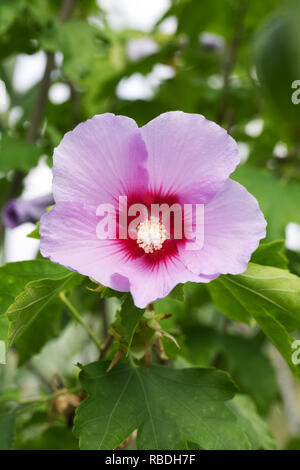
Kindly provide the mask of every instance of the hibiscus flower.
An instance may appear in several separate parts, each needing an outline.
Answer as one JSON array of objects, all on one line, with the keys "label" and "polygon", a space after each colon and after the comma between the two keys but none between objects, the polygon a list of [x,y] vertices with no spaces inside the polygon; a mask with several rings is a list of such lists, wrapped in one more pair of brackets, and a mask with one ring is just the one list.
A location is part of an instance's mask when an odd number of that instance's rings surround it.
[{"label": "hibiscus flower", "polygon": [[[177,111],[162,114],[141,128],[131,118],[109,114],[97,115],[66,134],[54,152],[53,189],[55,207],[41,218],[41,253],[55,262],[94,279],[98,282],[115,290],[126,292],[130,291],[137,306],[143,308],[151,302],[164,297],[179,283],[192,282],[209,282],[221,274],[238,274],[245,271],[252,253],[265,235],[266,222],[255,198],[242,185],[228,178],[239,162],[239,154],[236,142],[223,128],[199,115]],[[126,197],[128,207],[139,203],[149,208],[154,204],[167,204],[169,208],[174,204],[182,208],[186,205],[199,205],[204,208],[202,225],[203,243],[190,249],[190,242],[184,234],[180,239],[174,236],[174,219],[167,230],[161,217],[150,217],[140,222],[136,228],[136,237],[119,238],[121,214],[119,197]],[[99,213],[98,208],[102,205],[109,205],[116,210],[117,236],[105,239],[98,236]],[[190,218],[191,232],[195,225],[195,218],[193,214]],[[128,217],[128,227],[133,217]]]}]

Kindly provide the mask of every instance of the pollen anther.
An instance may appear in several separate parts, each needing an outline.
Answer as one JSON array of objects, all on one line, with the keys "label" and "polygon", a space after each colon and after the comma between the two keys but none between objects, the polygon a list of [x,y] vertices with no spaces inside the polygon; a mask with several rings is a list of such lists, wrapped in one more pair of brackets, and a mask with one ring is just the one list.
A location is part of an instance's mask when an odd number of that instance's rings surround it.
[{"label": "pollen anther", "polygon": [[141,222],[137,228],[137,243],[140,247],[144,249],[145,253],[151,253],[162,248],[163,244],[167,237],[167,233],[166,229],[159,219],[152,216],[147,221]]}]

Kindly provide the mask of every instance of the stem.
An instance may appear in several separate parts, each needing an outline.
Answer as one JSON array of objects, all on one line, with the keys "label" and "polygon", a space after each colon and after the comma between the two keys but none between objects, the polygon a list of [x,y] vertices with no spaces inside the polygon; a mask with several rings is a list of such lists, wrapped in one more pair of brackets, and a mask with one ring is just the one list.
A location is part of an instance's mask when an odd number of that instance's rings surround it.
[{"label": "stem", "polygon": [[124,450],[128,448],[128,447],[132,442],[132,441],[136,440],[137,434],[137,430],[135,430],[123,443],[118,446],[115,450]]},{"label": "stem", "polygon": [[244,27],[244,20],[248,4],[248,0],[240,0],[240,2],[237,14],[237,20],[234,33],[233,38],[229,46],[227,57],[225,59],[223,75],[224,82],[223,91],[220,100],[220,104],[217,118],[217,122],[221,125],[224,121],[226,116],[226,110],[230,92],[230,77],[236,61],[238,49],[240,44]]},{"label": "stem", "polygon": [[74,388],[59,391],[47,396],[40,396],[23,400],[18,400],[19,405],[25,405],[40,404],[48,402],[53,400],[60,396],[67,394],[73,393],[77,393],[79,391],[78,387],[72,387]]},{"label": "stem", "polygon": [[[50,84],[51,74],[55,64],[55,53],[52,51],[48,51],[46,65],[43,77],[40,83],[37,99],[32,114],[31,120],[31,124],[28,129],[25,139],[27,143],[34,143],[38,136],[39,128],[43,119],[47,102],[48,96],[48,92]],[[60,13],[59,18],[61,22],[65,22],[69,19],[73,9],[77,0],[65,0],[62,5]]]},{"label": "stem", "polygon": [[101,349],[101,343],[95,335],[91,329],[83,319],[78,311],[71,303],[67,298],[63,292],[62,291],[59,295],[59,296],[62,302],[66,305],[74,319],[84,327],[90,337],[99,349]]},{"label": "stem", "polygon": [[52,393],[53,391],[51,384],[37,367],[31,362],[30,362],[28,363],[27,363],[26,367],[31,373],[35,375],[36,378],[40,381],[41,385],[46,391],[48,393]]},{"label": "stem", "polygon": [[42,80],[40,84],[36,101],[31,117],[31,124],[28,129],[25,139],[27,143],[34,143],[38,136],[40,126],[43,118],[48,97],[48,91],[50,84],[50,76],[55,64],[55,57],[54,52],[50,51],[46,53],[47,57],[46,66]]},{"label": "stem", "polygon": [[103,332],[102,333],[102,337],[103,341],[105,341],[107,337],[107,333],[109,328],[109,321],[108,321],[105,303],[105,299],[104,298],[99,300],[98,307],[101,317],[102,324],[102,328]]},{"label": "stem", "polygon": [[[43,77],[40,83],[37,98],[32,113],[29,127],[24,140],[28,143],[34,143],[38,136],[40,126],[44,115],[48,97],[48,92],[50,84],[51,74],[55,64],[55,53],[51,51],[47,51],[47,59]],[[24,176],[24,173],[20,171],[16,171],[8,192],[7,201],[17,195],[21,189]],[[73,9],[77,0],[65,0],[62,5],[59,16],[60,22],[66,22],[70,17]]]},{"label": "stem", "polygon": [[289,435],[292,437],[298,436],[300,431],[300,409],[296,391],[296,383],[286,362],[275,347],[271,345],[270,352],[271,360],[275,370],[278,386],[281,393],[284,413],[286,418]]},{"label": "stem", "polygon": [[33,398],[22,400],[15,400],[18,404],[20,406],[16,411],[17,414],[20,414],[25,411],[30,407],[40,405],[48,402],[54,400],[60,396],[70,393],[77,393],[81,390],[75,387],[67,390],[63,390],[50,395],[44,396],[40,396]]},{"label": "stem", "polygon": [[[212,360],[210,366],[218,369],[220,366],[224,357],[224,353],[222,351],[218,351]],[[228,328],[231,323],[231,320],[224,316],[223,323],[220,328],[219,333],[223,334],[221,335],[225,334]]]},{"label": "stem", "polygon": [[[48,51],[46,65],[43,77],[40,84],[36,101],[35,106],[32,113],[31,119],[31,123],[29,127],[25,138],[26,142],[30,143],[34,143],[38,136],[39,128],[43,119],[47,102],[48,96],[48,92],[50,84],[51,74],[55,64],[55,53],[52,51]],[[62,5],[60,13],[59,18],[61,22],[66,22],[70,17],[73,9],[77,0],[65,0]]]},{"label": "stem", "polygon": [[104,360],[108,351],[113,343],[114,339],[113,335],[109,335],[106,342],[102,348],[99,356],[99,360]]},{"label": "stem", "polygon": [[64,22],[68,20],[70,17],[77,1],[78,0],[65,0],[62,5],[59,16],[60,20],[60,21]]},{"label": "stem", "polygon": [[[30,125],[29,126],[25,137],[25,141],[30,144],[34,143],[38,136],[40,126],[43,118],[48,97],[48,91],[50,84],[50,76],[54,66],[54,52],[47,52],[47,58],[46,65],[43,77],[40,83],[36,101],[31,115]],[[26,174],[22,171],[18,170],[15,172],[5,198],[5,201],[8,201],[13,198],[19,195],[22,188],[23,180]]]}]

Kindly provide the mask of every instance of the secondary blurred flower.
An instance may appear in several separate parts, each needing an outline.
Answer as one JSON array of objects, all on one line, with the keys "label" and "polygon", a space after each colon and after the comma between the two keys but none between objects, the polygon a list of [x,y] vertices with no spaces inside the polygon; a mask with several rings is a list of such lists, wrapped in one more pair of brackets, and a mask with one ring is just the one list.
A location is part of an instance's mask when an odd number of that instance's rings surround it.
[{"label": "secondary blurred flower", "polygon": [[199,39],[200,42],[203,47],[206,51],[213,51],[221,49],[224,47],[225,42],[223,37],[219,35],[212,33],[206,32],[204,32],[200,34]]},{"label": "secondary blurred flower", "polygon": [[156,42],[152,39],[148,37],[144,37],[142,38],[132,39],[128,41],[127,46],[127,54],[130,60],[134,62],[146,57],[158,51],[158,46]]},{"label": "secondary blurred flower", "polygon": [[53,196],[54,195],[50,194],[45,196],[29,200],[24,200],[20,198],[10,200],[4,207],[2,213],[2,217],[3,223],[6,227],[10,228],[14,228],[26,222],[30,222],[35,223],[40,220],[41,217],[48,207],[54,204]]},{"label": "secondary blurred flower", "polygon": [[[56,206],[41,218],[41,253],[55,262],[86,275],[115,290],[131,292],[136,305],[142,308],[149,303],[165,296],[179,283],[191,282],[208,282],[222,273],[238,274],[244,271],[252,253],[265,235],[266,224],[257,202],[241,185],[228,178],[240,160],[236,143],[221,127],[199,115],[177,111],[162,114],[140,129],[132,119],[111,114],[98,115],[79,125],[72,131],[66,134],[54,153],[54,171],[53,190]],[[130,207],[136,203],[144,204],[148,208],[153,204],[204,205],[204,245],[193,251],[188,249],[189,242],[186,238],[178,239],[166,236],[166,231],[161,219],[150,218],[137,225],[137,239],[99,239],[96,232],[100,217],[95,213],[101,204],[109,204],[118,211],[119,196],[126,196]],[[195,223],[193,216],[191,226]],[[120,223],[121,211],[118,215]]]}]

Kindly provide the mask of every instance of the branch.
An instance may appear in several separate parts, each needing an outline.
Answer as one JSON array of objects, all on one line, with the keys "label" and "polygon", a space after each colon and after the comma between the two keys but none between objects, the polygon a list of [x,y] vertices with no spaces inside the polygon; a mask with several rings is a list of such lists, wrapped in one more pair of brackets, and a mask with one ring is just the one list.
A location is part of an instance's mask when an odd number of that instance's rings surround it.
[{"label": "branch", "polygon": [[65,22],[68,21],[71,15],[77,1],[78,0],[64,0],[60,11],[59,18],[61,22]]},{"label": "branch", "polygon": [[99,356],[99,360],[104,360],[108,351],[113,343],[114,339],[114,337],[110,334],[107,339],[106,343],[104,345],[101,349],[100,355]]},{"label": "branch", "polygon": [[98,348],[101,349],[102,345],[101,343],[91,329],[83,319],[78,311],[67,298],[63,292],[62,291],[59,295],[60,300],[65,304],[74,319],[80,324],[81,324]]},{"label": "branch", "polygon": [[300,431],[300,410],[295,387],[296,383],[287,364],[278,351],[273,345],[270,349],[270,357],[276,372],[277,383],[281,394],[284,412],[287,423],[289,435],[292,437],[298,436]]},{"label": "branch", "polygon": [[[38,137],[39,131],[45,112],[48,96],[48,92],[50,84],[51,74],[55,64],[55,56],[54,52],[49,52],[48,50],[46,65],[43,77],[40,83],[37,98],[32,113],[29,126],[24,140],[28,143],[34,143]],[[16,171],[12,180],[5,199],[7,201],[17,196],[21,190],[23,181],[25,174],[21,171]],[[66,22],[70,17],[77,0],[64,0],[60,11],[59,18],[61,22]]]},{"label": "branch", "polygon": [[224,122],[226,115],[226,110],[230,92],[230,80],[232,71],[235,65],[236,59],[244,28],[244,21],[248,4],[248,0],[240,0],[239,7],[237,13],[237,20],[234,33],[233,38],[229,46],[227,57],[225,59],[223,74],[223,78],[224,82],[222,96],[221,94],[219,109],[217,117],[217,121],[220,125]]},{"label": "branch", "polygon": [[55,394],[44,395],[26,399],[17,399],[13,401],[16,401],[22,408],[18,408],[18,412],[22,412],[25,407],[33,405],[37,405],[49,402],[50,401],[54,400],[59,397],[67,394],[76,393],[77,393],[81,390],[77,388],[79,387],[75,387],[68,389],[64,389],[54,393]]}]

